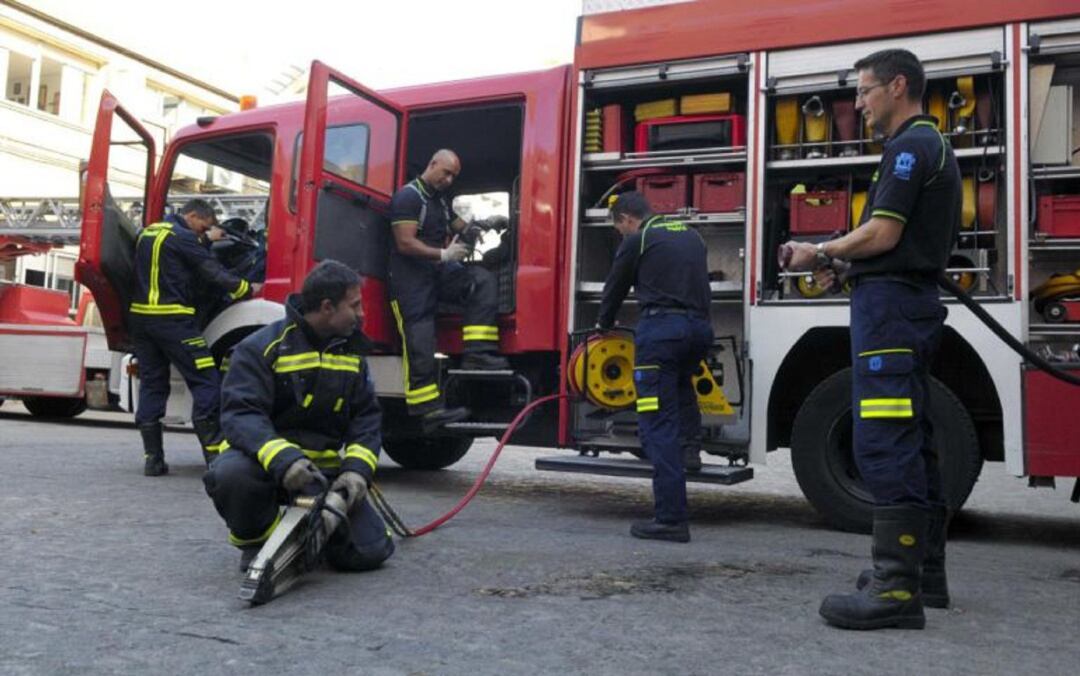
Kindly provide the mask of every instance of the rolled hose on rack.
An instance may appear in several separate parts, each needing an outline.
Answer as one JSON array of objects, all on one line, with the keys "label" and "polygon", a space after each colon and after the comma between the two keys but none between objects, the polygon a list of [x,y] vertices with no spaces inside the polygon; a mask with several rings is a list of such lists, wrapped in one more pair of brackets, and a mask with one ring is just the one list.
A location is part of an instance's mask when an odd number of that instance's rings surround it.
[{"label": "rolled hose on rack", "polygon": [[553,394],[536,399],[523,408],[514,418],[500,439],[488,462],[464,497],[448,512],[424,526],[415,529],[409,528],[391,507],[377,486],[372,483],[369,493],[373,504],[393,531],[400,537],[409,538],[422,536],[433,531],[461,512],[479,491],[489,475],[506,444],[531,411],[542,404],[559,399],[567,398],[567,395]]}]

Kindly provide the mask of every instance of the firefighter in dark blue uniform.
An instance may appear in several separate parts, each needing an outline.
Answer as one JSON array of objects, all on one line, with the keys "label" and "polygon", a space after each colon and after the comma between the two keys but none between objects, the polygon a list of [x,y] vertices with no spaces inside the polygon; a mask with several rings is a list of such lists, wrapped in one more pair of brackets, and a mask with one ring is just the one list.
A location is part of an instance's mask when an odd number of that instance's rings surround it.
[{"label": "firefighter in dark blue uniform", "polygon": [[617,313],[632,285],[642,312],[635,333],[635,387],[640,439],[644,452],[653,464],[654,520],[633,523],[631,533],[634,537],[686,542],[690,540],[684,461],[684,445],[700,435],[701,418],[691,378],[706,355],[713,339],[709,313],[710,295],[706,246],[699,234],[682,223],[654,215],[649,204],[639,192],[628,192],[618,196],[610,208],[615,228],[624,236],[606,280],[597,325],[604,329],[613,327]]},{"label": "firefighter in dark blue uniform", "polygon": [[220,382],[217,368],[196,320],[200,284],[218,288],[234,300],[249,298],[259,287],[230,273],[214,258],[201,238],[216,221],[214,210],[205,200],[193,199],[182,206],[178,213],[141,230],[136,241],[135,260],[136,290],[129,308],[134,349],[138,361],[140,381],[139,396],[135,420],[142,437],[145,455],[144,473],[150,477],[167,473],[168,467],[164,460],[162,422],[170,389],[169,382],[170,364],[176,367],[185,380],[193,399],[192,421],[207,463],[222,449],[219,421]]},{"label": "firefighter in dark blue uniform", "polygon": [[377,567],[395,551],[391,536],[365,496],[376,468],[381,445],[381,413],[364,355],[368,344],[359,327],[362,317],[359,276],[345,265],[326,260],[307,275],[301,294],[288,297],[285,317],[247,337],[233,351],[223,387],[222,424],[230,447],[213,462],[203,480],[208,494],[229,528],[229,542],[242,550],[241,567],[244,571],[280,520],[283,505],[291,494],[310,492],[318,483],[318,474],[329,480],[331,489],[346,491],[348,526],[335,532],[327,546],[328,562],[339,570],[367,570]]},{"label": "firefighter in dark blue uniform", "polygon": [[[468,248],[460,238],[475,238],[478,225],[465,223],[452,210],[444,194],[460,171],[460,160],[451,150],[441,150],[435,153],[424,172],[395,193],[391,203],[391,224],[394,241],[391,248],[389,282],[392,309],[403,344],[405,398],[409,414],[420,417],[425,432],[468,417],[469,412],[463,408],[445,409],[439,388],[435,357],[436,345],[435,317],[439,300],[463,304],[463,330],[464,356],[461,367],[470,370],[499,370],[509,368],[507,360],[498,354],[499,334],[496,322],[497,301],[495,280],[491,272],[479,266],[461,264],[468,254]],[[449,235],[455,236],[447,246]]]},{"label": "firefighter in dark blue uniform", "polygon": [[[790,270],[822,269],[834,257],[852,262],[848,275],[853,284],[850,321],[853,369],[854,454],[858,469],[874,500],[873,569],[860,576],[858,593],[826,597],[820,612],[829,623],[846,628],[869,629],[893,626],[921,629],[925,624],[923,606],[946,607],[949,603],[945,574],[945,535],[947,515],[928,413],[928,373],[940,344],[947,311],[940,300],[936,279],[943,271],[959,229],[962,205],[961,177],[953,151],[939,131],[935,119],[921,114],[925,77],[919,59],[906,50],[881,50],[854,64],[859,74],[856,105],[876,130],[888,136],[882,159],[872,181],[860,226],[844,237],[821,244],[795,243]],[[818,283],[831,284],[834,273],[819,272]]]}]

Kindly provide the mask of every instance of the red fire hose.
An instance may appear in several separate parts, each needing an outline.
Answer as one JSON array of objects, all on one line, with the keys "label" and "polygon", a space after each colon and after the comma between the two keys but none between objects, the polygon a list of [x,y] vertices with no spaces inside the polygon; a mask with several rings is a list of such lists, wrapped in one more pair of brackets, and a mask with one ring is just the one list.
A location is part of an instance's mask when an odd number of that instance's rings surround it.
[{"label": "red fire hose", "polygon": [[488,477],[506,444],[531,411],[540,405],[550,401],[564,398],[568,395],[552,394],[532,401],[517,414],[503,435],[487,463],[468,492],[450,511],[424,526],[414,529],[408,527],[390,506],[376,485],[372,484],[369,493],[375,506],[393,531],[401,537],[418,537],[431,532],[448,521],[460,512],[477,494]]}]

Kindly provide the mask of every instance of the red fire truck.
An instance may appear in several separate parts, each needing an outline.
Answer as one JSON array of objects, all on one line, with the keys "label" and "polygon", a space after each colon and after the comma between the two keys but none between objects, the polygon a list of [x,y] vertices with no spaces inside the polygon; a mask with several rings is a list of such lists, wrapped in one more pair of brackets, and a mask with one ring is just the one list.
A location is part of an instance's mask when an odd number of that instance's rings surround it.
[{"label": "red fire truck", "polygon": [[[1080,90],[1080,3],[1073,0],[987,0],[946,3],[826,1],[734,3],[701,1],[582,16],[574,65],[541,71],[375,92],[320,62],[312,64],[306,104],[273,106],[201,120],[176,134],[158,161],[152,138],[110,94],[103,95],[89,165],[79,277],[97,297],[112,349],[125,347],[133,236],[139,226],[113,207],[109,187],[110,154],[135,152],[146,175],[146,220],[156,220],[176,188],[170,178],[182,163],[201,162],[262,191],[266,205],[267,278],[262,299],[230,306],[207,327],[207,339],[220,359],[239,338],[281,315],[281,303],[319,259],[341,259],[364,275],[365,330],[377,348],[369,359],[385,409],[385,450],[403,467],[444,468],[463,456],[476,436],[492,436],[531,397],[559,392],[573,395],[533,415],[514,438],[516,443],[572,450],[537,462],[542,469],[641,475],[631,380],[632,342],[618,336],[592,337],[601,287],[618,241],[604,210],[608,196],[631,187],[645,191],[659,211],[677,215],[698,229],[709,245],[716,343],[697,384],[705,417],[702,446],[714,461],[689,479],[730,484],[748,479],[771,450],[790,447],[797,479],[813,505],[838,528],[867,529],[871,504],[852,461],[847,298],[777,268],[776,247],[789,237],[822,238],[849,229],[881,154],[880,143],[854,114],[855,60],[877,49],[901,45],[921,56],[929,78],[927,105],[954,146],[964,175],[965,211],[949,272],[1012,334],[1066,370],[1080,366],[1075,277],[1080,247],[1080,168],[1054,141],[1077,146],[1072,100]],[[404,417],[401,349],[386,298],[387,204],[394,189],[416,174],[438,147],[454,148],[464,163],[454,200],[488,199],[505,204],[510,226],[501,237],[510,254],[492,266],[498,280],[501,346],[515,373],[488,381],[457,370],[460,318],[452,306],[439,315],[439,348],[446,393],[476,416],[433,437],[420,437]],[[958,508],[969,494],[985,461],[999,461],[1037,486],[1080,474],[1075,411],[1080,410],[1080,391],[1031,368],[951,298],[947,333],[934,374],[930,409],[950,503]],[[618,319],[632,328],[637,310],[631,301]]]}]

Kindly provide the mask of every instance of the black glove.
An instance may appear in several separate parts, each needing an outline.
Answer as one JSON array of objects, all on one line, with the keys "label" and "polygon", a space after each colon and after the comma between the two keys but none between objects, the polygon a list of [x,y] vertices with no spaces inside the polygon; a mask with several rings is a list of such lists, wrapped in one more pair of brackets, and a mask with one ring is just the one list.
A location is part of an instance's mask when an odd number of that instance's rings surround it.
[{"label": "black glove", "polygon": [[311,483],[318,481],[318,477],[322,476],[320,471],[309,458],[300,458],[292,463],[286,470],[282,477],[281,482],[282,486],[290,493],[298,493]]}]

